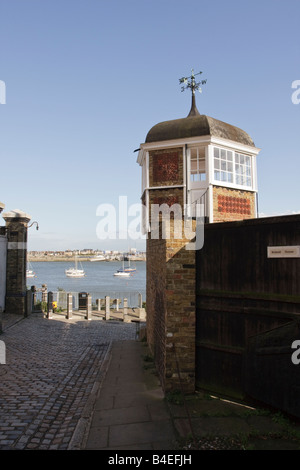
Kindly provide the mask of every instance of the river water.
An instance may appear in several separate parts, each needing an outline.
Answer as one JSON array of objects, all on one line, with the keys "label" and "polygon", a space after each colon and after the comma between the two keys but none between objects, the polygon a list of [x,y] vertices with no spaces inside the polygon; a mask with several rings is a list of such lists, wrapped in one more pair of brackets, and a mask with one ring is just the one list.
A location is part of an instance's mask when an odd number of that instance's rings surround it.
[{"label": "river water", "polygon": [[65,269],[75,266],[73,262],[31,262],[31,267],[37,276],[33,278],[27,278],[27,287],[35,286],[39,289],[46,283],[48,291],[56,292],[62,290],[73,293],[78,293],[83,292],[91,294],[93,302],[97,298],[103,298],[106,296],[113,298],[122,298],[127,297],[129,306],[137,306],[138,293],[142,294],[143,301],[146,301],[146,263],[141,261],[130,264],[137,269],[130,277],[122,278],[113,276],[114,272],[123,267],[120,261],[105,262],[94,262],[86,261],[78,264],[78,268],[84,268],[86,275],[84,278],[68,278],[65,274]]}]

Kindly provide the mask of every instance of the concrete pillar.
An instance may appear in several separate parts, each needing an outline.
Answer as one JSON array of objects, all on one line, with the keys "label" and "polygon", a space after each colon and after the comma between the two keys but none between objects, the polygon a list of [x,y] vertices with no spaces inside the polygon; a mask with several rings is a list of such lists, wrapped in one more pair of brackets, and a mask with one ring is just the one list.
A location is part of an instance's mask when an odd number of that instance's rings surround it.
[{"label": "concrete pillar", "polygon": [[129,322],[130,320],[129,321],[128,310],[128,302],[127,298],[124,298],[123,303],[123,321],[125,322]]},{"label": "concrete pillar", "polygon": [[139,319],[142,321],[146,321],[146,312],[144,308],[138,308]]},{"label": "concrete pillar", "polygon": [[67,319],[72,319],[73,307],[73,297],[71,293],[67,293]]},{"label": "concrete pillar", "polygon": [[36,291],[37,293],[36,286],[31,286],[32,300],[32,309],[36,304],[37,300],[37,296]]},{"label": "concrete pillar", "polygon": [[47,318],[50,319],[53,317],[53,293],[51,291],[48,293],[48,297],[47,314]]},{"label": "concrete pillar", "polygon": [[86,313],[86,318],[87,320],[91,320],[92,318],[92,298],[90,294],[87,294],[87,298]]},{"label": "concrete pillar", "polygon": [[116,311],[119,312],[119,309],[120,299],[116,298],[118,299],[114,299],[116,300]]},{"label": "concrete pillar", "polygon": [[111,297],[107,296],[105,298],[105,320],[109,320],[110,318],[110,298]]},{"label": "concrete pillar", "polygon": [[6,222],[7,240],[7,257],[6,280],[6,299],[5,304],[6,312],[25,315],[26,311],[26,275],[27,253],[27,237],[28,223],[31,218],[29,215],[19,210],[15,210],[9,212],[3,213],[3,217]]},{"label": "concrete pillar", "polygon": [[100,312],[101,310],[101,300],[103,299],[96,299],[97,311]]},{"label": "concrete pillar", "polygon": [[138,308],[142,308],[142,295],[140,292],[138,295]]},{"label": "concrete pillar", "polygon": [[42,284],[42,302],[47,302],[47,286],[46,284]]}]

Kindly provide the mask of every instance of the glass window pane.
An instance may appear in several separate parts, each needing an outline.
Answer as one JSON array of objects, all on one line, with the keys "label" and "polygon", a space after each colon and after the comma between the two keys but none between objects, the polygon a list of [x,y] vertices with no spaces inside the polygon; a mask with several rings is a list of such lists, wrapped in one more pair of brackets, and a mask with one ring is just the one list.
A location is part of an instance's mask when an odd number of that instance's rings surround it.
[{"label": "glass window pane", "polygon": [[190,181],[193,182],[197,183],[198,182],[205,181],[206,179],[205,171],[206,171],[205,148],[206,147],[192,147],[194,148],[190,148]]},{"label": "glass window pane", "polygon": [[215,169],[219,169],[220,167],[220,160],[219,160],[215,158],[214,161],[214,167]]},{"label": "glass window pane", "polygon": [[201,173],[204,173],[205,171],[205,160],[201,159],[200,161],[199,159],[198,166],[198,167]]},{"label": "glass window pane", "polygon": [[193,172],[197,170],[197,161],[195,160],[191,160],[191,171]]},{"label": "glass window pane", "polygon": [[195,148],[191,148],[191,158],[193,159],[197,159],[197,149]]}]

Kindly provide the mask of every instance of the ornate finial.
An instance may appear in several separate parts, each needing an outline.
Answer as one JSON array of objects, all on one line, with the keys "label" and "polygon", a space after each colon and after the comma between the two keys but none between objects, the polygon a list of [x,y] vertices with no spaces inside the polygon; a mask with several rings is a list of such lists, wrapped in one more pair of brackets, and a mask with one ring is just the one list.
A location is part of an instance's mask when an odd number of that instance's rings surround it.
[{"label": "ornate finial", "polygon": [[197,109],[195,99],[195,90],[202,92],[200,85],[204,85],[207,81],[208,80],[201,80],[198,82],[196,82],[195,77],[196,75],[200,75],[202,74],[201,70],[198,74],[194,74],[194,70],[192,68],[192,73],[190,77],[183,77],[179,79],[179,83],[184,85],[181,88],[182,93],[185,89],[190,88],[192,91],[192,104],[190,112],[188,116],[198,115],[200,114],[198,110]]}]

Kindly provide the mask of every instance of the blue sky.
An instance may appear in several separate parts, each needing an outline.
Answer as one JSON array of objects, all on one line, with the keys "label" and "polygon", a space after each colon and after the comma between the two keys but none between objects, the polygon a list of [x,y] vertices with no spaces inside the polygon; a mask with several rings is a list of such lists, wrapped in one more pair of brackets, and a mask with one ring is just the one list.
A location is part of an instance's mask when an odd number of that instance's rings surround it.
[{"label": "blue sky", "polygon": [[99,219],[95,213],[100,204],[111,204],[118,208],[119,196],[127,196],[128,205],[139,203],[141,190],[141,175],[134,151],[144,140],[151,127],[161,121],[186,117],[190,107],[190,92],[181,93],[178,78],[202,70],[207,81],[202,94],[197,94],[197,106],[200,112],[242,128],[251,135],[257,147],[262,149],[258,157],[259,210],[262,215],[288,214],[300,211],[300,173],[299,142],[300,104],[292,103],[292,83],[300,78],[300,0],[294,0],[226,0],[201,1],[151,0],[0,0],[0,79],[6,84],[6,104],[0,104],[0,201],[6,204],[5,211],[18,208],[30,214],[39,224],[39,231],[29,228],[28,250],[92,248],[115,249],[142,248],[145,242],[128,240],[98,240],[96,230]]}]

